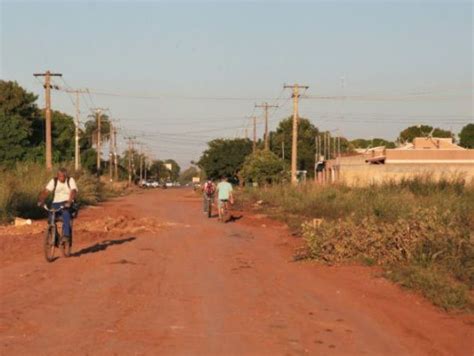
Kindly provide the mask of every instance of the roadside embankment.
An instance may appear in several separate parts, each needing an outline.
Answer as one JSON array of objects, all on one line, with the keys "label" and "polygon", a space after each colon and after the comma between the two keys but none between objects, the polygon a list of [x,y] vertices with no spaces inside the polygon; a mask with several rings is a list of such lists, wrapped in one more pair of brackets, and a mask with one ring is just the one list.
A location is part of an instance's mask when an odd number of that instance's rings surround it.
[{"label": "roadside embankment", "polygon": [[446,309],[473,309],[474,267],[474,184],[465,182],[460,176],[433,181],[428,175],[359,187],[349,187],[345,185],[308,185],[293,187],[287,185],[245,190],[243,198],[255,203],[255,207],[274,217],[284,221],[305,239],[307,246],[304,257],[320,260],[331,264],[357,261],[365,264],[382,266],[387,277],[403,286],[419,291],[436,305]]}]

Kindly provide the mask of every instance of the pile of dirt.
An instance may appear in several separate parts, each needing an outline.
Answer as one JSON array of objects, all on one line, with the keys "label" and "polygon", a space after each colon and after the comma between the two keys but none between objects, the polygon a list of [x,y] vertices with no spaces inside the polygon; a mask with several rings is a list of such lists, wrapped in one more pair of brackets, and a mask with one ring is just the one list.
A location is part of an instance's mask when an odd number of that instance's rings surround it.
[{"label": "pile of dirt", "polygon": [[43,221],[32,221],[32,223],[19,226],[15,226],[14,224],[8,225],[0,225],[0,236],[21,236],[30,234],[34,234],[43,233],[45,230],[46,223]]},{"label": "pile of dirt", "polygon": [[141,218],[129,217],[122,215],[117,217],[106,217],[103,219],[98,219],[86,222],[88,224],[77,224],[75,227],[75,233],[89,233],[93,234],[102,233],[106,233],[126,235],[142,233],[144,232],[155,233],[167,225],[160,222],[156,219],[147,217]]}]

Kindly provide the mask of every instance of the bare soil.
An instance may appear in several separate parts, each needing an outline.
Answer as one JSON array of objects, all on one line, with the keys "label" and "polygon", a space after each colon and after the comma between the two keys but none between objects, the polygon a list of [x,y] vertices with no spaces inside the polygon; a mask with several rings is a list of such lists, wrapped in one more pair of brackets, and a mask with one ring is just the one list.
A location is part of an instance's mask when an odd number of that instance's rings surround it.
[{"label": "bare soil", "polygon": [[146,191],[83,210],[75,223],[73,256],[47,263],[42,254],[42,240],[45,221],[36,221],[30,227],[0,227],[0,355],[63,355],[67,354],[146,355],[426,355],[474,355],[474,319],[473,315],[449,314],[436,308],[419,296],[404,290],[380,277],[378,269],[356,266],[329,267],[312,262],[293,262],[293,253],[302,241],[290,236],[286,227],[263,216],[244,212],[232,212],[237,220],[226,224],[218,223],[216,218],[208,219],[201,211],[201,202],[192,191],[184,189]]}]

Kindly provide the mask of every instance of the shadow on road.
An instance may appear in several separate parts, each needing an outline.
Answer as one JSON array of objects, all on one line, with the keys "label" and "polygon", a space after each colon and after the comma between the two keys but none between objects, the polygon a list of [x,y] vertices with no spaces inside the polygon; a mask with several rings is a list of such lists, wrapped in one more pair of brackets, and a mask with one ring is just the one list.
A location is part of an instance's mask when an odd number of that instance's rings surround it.
[{"label": "shadow on road", "polygon": [[105,240],[88,247],[82,249],[70,255],[73,257],[80,257],[80,256],[85,254],[94,253],[106,250],[109,246],[116,245],[118,245],[136,240],[136,237],[129,237],[129,238],[113,240]]},{"label": "shadow on road", "polygon": [[239,220],[243,218],[243,215],[236,216],[232,215],[231,215],[228,221],[229,222],[234,222]]}]

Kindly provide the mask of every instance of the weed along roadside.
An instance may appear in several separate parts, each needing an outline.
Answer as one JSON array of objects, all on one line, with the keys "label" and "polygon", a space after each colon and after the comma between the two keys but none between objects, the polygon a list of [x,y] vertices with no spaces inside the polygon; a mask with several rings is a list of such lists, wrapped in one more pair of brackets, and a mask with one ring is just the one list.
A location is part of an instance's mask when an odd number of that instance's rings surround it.
[{"label": "weed along roadside", "polygon": [[[12,221],[14,217],[29,218],[35,218],[44,217],[44,211],[36,206],[39,192],[44,189],[48,181],[53,177],[55,170],[48,172],[42,165],[33,163],[17,163],[14,168],[0,170],[0,224]],[[109,198],[125,193],[123,184],[115,183],[112,185],[101,181],[96,177],[86,171],[80,171],[71,174],[76,179],[79,188],[78,201],[79,205],[83,206],[88,205],[94,205]]]},{"label": "weed along roadside", "polygon": [[242,198],[254,203],[255,208],[287,223],[297,235],[304,238],[306,245],[304,257],[332,264],[354,262],[382,267],[387,278],[405,287],[419,292],[439,307],[449,310],[474,311],[473,291],[474,283],[474,182],[465,183],[459,176],[434,182],[426,176],[416,176],[409,179],[364,187],[350,187],[343,185],[322,186],[310,184],[294,187],[279,185],[262,189],[245,189]]}]

